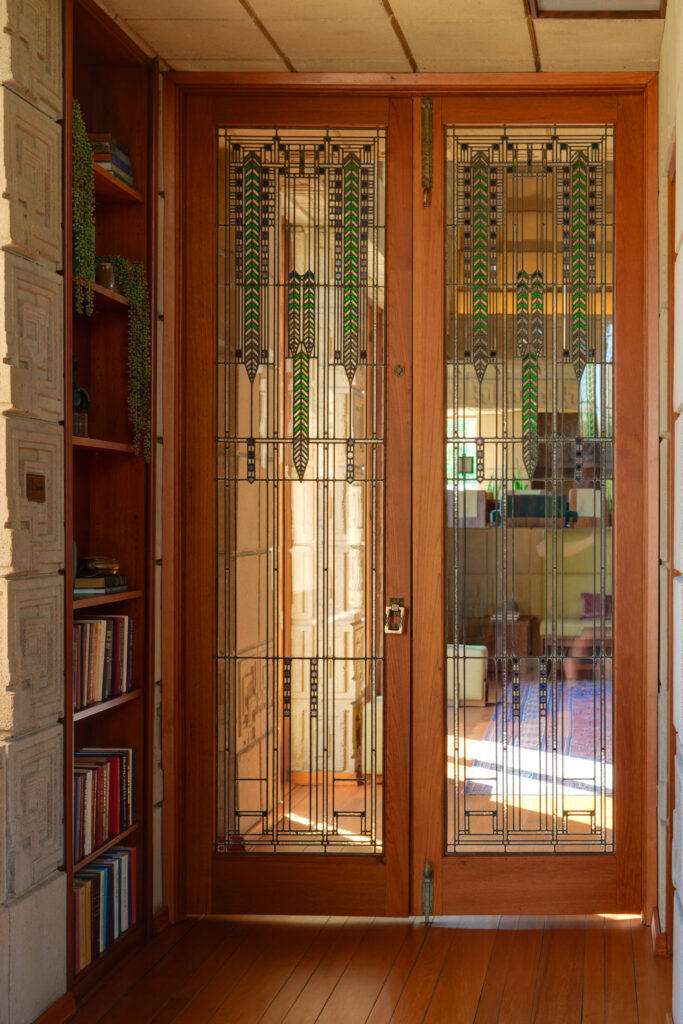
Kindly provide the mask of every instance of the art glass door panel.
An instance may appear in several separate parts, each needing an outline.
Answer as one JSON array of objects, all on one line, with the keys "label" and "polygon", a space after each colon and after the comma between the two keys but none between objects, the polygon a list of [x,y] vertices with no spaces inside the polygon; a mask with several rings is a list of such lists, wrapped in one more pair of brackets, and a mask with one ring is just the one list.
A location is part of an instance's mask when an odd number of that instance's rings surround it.
[{"label": "art glass door panel", "polygon": [[612,128],[446,129],[446,592],[447,852],[613,852],[613,628],[612,524],[614,515],[613,374],[620,344],[614,333],[614,148]]},{"label": "art glass door panel", "polygon": [[218,473],[216,828],[217,853],[381,853],[382,846],[383,711],[384,387],[385,132],[381,130],[218,130]]}]

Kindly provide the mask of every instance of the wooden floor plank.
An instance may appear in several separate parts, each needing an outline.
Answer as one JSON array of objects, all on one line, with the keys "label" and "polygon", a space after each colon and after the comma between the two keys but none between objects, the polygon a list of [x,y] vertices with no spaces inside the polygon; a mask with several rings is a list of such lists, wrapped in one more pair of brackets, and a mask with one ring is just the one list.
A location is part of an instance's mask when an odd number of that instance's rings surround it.
[{"label": "wooden floor plank", "polygon": [[313,1024],[323,1009],[330,994],[372,924],[371,919],[349,919],[345,924],[336,943],[327,953],[311,976],[284,1019],[287,1024]]},{"label": "wooden floor plank", "polygon": [[635,975],[631,929],[631,922],[627,920],[611,921],[606,929],[605,942],[605,987],[610,996],[606,1001],[606,1024],[638,1024],[638,1009],[635,984]]},{"label": "wooden floor plank", "polygon": [[471,931],[458,929],[453,931],[452,941],[430,1004],[424,1020],[426,1024],[472,1024],[475,1018],[497,931],[491,929]]},{"label": "wooden floor plank", "polygon": [[544,933],[543,921],[538,921],[535,928],[525,927],[518,931],[518,939],[511,953],[509,968],[500,1008],[499,1020],[508,1024],[529,1024],[533,1008]]},{"label": "wooden floor plank", "polygon": [[250,967],[210,1019],[215,1024],[256,1024],[310,947],[315,942],[325,923],[323,919],[298,920],[289,930],[285,941],[280,941],[266,949],[254,961]]},{"label": "wooden floor plank", "polygon": [[548,1024],[549,1020],[556,1024],[581,1024],[584,959],[585,955],[585,921],[567,921],[560,918],[550,918],[546,923],[541,953],[532,1020],[532,1024]]},{"label": "wooden floor plank", "polygon": [[417,920],[413,920],[405,942],[400,951],[374,1004],[367,1020],[367,1024],[385,1024],[390,1020],[397,1005],[414,964],[419,955],[428,933],[428,929]]},{"label": "wooden floor plank", "polygon": [[515,920],[514,925],[510,924],[504,928],[500,927],[496,931],[479,1004],[476,1011],[475,1024],[498,1024],[500,1008],[514,950],[519,939]]},{"label": "wooden floor plank", "polygon": [[184,972],[185,980],[181,988],[172,995],[160,1008],[158,1012],[151,1020],[155,1024],[170,1024],[188,1005],[207,983],[223,966],[249,934],[246,930],[240,929],[221,940],[207,959],[189,976]]},{"label": "wooden floor plank", "polygon": [[606,1011],[605,998],[605,919],[600,917],[588,917],[586,924],[583,983],[582,1024],[604,1024]]},{"label": "wooden floor plank", "polygon": [[454,935],[453,929],[435,927],[430,924],[426,939],[408,977],[399,1001],[391,1018],[392,1024],[415,1024],[422,1021],[428,1009],[436,985],[438,981]]},{"label": "wooden floor plank", "polygon": [[368,1016],[403,944],[407,937],[410,927],[408,922],[388,922],[378,921],[368,932],[358,946],[317,1020],[317,1024],[347,1024],[351,1021],[364,1022]]},{"label": "wooden floor plank", "polygon": [[180,988],[186,975],[194,973],[211,954],[222,940],[233,934],[239,935],[239,926],[232,924],[227,924],[221,921],[204,919],[175,946],[171,949],[155,968],[152,976],[142,979],[106,1014],[101,1018],[101,1024],[130,1024],[131,1019],[149,1020],[163,1003]]},{"label": "wooden floor plank", "polygon": [[280,943],[287,942],[289,938],[287,926],[283,924],[279,926],[269,922],[261,924],[254,924],[246,938],[237,949],[185,1007],[176,1019],[184,1024],[205,1024],[219,1008],[247,972],[256,958],[264,952],[275,950]]},{"label": "wooden floor plank", "polygon": [[113,994],[110,979],[105,979],[97,988],[93,990],[79,1007],[76,1014],[72,1019],[75,1024],[97,1024],[118,998],[122,998],[134,985],[151,972],[169,951],[197,926],[199,919],[189,918],[166,930],[152,942],[135,951],[121,964],[116,967],[117,993]]},{"label": "wooden floor plank", "polygon": [[653,956],[652,941],[650,928],[642,925],[639,920],[632,920],[631,926],[635,969],[639,1024],[662,1024],[672,1007],[672,957]]},{"label": "wooden floor plank", "polygon": [[663,1024],[671,1006],[672,960],[653,956],[650,933],[637,919],[587,918],[493,918],[489,923],[499,927],[470,927],[483,919],[439,919],[428,927],[415,920],[234,917],[191,920],[167,930],[121,965],[76,1011],[75,1024],[176,1024],[315,1024],[502,1024]]},{"label": "wooden floor plank", "polygon": [[322,931],[276,995],[260,1019],[259,1024],[281,1024],[294,1003],[317,968],[330,949],[334,947],[338,941],[346,919],[337,917],[328,919]]}]

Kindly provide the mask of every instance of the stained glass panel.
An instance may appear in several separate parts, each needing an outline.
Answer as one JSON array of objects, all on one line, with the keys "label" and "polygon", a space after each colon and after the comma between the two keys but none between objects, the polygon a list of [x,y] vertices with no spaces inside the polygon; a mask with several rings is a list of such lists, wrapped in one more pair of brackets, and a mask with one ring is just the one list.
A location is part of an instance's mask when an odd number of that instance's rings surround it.
[{"label": "stained glass panel", "polygon": [[382,630],[384,458],[384,195],[385,139],[383,131],[222,130],[218,131],[218,329],[217,490],[218,542],[217,831],[219,852],[379,852],[382,848],[383,699],[383,635]]},{"label": "stained glass panel", "polygon": [[446,196],[446,493],[447,581],[446,607],[447,851],[452,852],[608,852],[613,850],[613,454],[612,373],[617,346],[613,334],[613,133],[611,129],[456,129],[447,129]]}]

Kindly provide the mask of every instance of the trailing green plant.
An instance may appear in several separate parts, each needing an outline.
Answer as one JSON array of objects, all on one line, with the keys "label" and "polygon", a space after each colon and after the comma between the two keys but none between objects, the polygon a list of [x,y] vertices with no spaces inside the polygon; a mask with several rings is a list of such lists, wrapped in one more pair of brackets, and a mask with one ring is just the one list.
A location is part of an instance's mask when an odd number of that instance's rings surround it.
[{"label": "trailing green plant", "polygon": [[95,191],[92,153],[79,103],[74,99],[72,105],[72,263],[76,311],[90,316],[93,311],[93,283],[95,276]]},{"label": "trailing green plant", "polygon": [[151,455],[151,329],[149,291],[144,267],[140,262],[128,260],[120,256],[102,256],[96,261],[112,263],[117,288],[130,302],[128,317],[128,416],[133,432],[133,443],[136,454],[142,453],[148,463]]}]

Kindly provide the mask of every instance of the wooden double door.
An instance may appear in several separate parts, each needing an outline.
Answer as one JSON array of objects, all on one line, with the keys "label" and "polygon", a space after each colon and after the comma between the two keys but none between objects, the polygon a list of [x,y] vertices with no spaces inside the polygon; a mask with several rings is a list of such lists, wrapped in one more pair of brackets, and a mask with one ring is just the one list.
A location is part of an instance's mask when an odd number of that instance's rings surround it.
[{"label": "wooden double door", "polygon": [[187,90],[184,95],[182,171],[183,621],[184,886],[186,911],[403,915],[431,908],[434,913],[639,912],[647,900],[648,731],[647,608],[653,578],[647,567],[648,410],[648,279],[647,82],[615,78],[598,89],[559,76],[546,85],[507,78],[458,92],[455,82],[296,85],[264,81],[259,89]]}]

